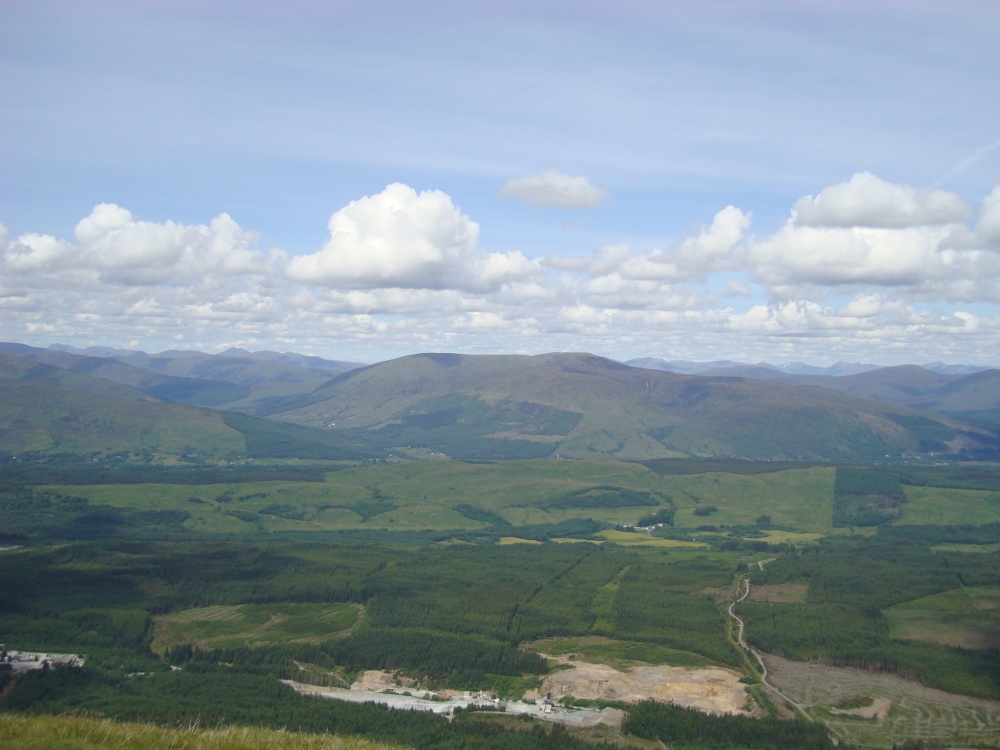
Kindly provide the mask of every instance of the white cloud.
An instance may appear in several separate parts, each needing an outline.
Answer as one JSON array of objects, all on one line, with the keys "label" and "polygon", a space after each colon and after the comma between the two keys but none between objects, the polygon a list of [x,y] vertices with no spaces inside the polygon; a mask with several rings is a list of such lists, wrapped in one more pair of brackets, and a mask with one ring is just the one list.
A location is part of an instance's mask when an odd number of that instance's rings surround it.
[{"label": "white cloud", "polygon": [[794,204],[792,211],[795,223],[803,226],[896,228],[964,222],[971,217],[971,210],[959,196],[942,190],[914,188],[910,186],[888,183],[867,172],[854,174],[848,182],[836,184],[823,190],[815,197],[809,196],[801,198]]},{"label": "white cloud", "polygon": [[[68,240],[31,232],[11,238],[0,224],[0,339],[45,345],[56,341],[136,346],[151,351],[178,346],[210,349],[232,345],[301,350],[365,362],[423,349],[483,352],[586,350],[614,356],[828,362],[845,359],[893,363],[936,359],[994,364],[1000,347],[1000,186],[983,199],[976,222],[879,226],[805,225],[792,218],[770,236],[752,237],[748,212],[728,205],[690,236],[667,242],[664,249],[636,252],[630,244],[609,244],[583,255],[528,259],[518,252],[489,253],[479,247],[478,227],[444,193],[391,185],[384,192],[353,202],[330,217],[330,241],[314,254],[295,258],[279,250],[260,251],[256,236],[224,213],[202,225],[143,221],[116,204],[100,204],[84,217]],[[901,194],[894,185],[882,183],[887,194]]]},{"label": "white cloud", "polygon": [[750,224],[751,216],[730,205],[718,212],[710,225],[703,227],[697,236],[684,239],[676,248],[669,250],[658,250],[648,255],[629,258],[622,263],[620,269],[623,276],[636,279],[662,279],[687,280],[706,277],[710,273],[736,267],[742,258],[737,248]]},{"label": "white cloud", "polygon": [[69,260],[73,250],[69,244],[54,237],[35,233],[26,233],[3,245],[2,267],[14,273],[30,273],[58,267],[65,261]]},{"label": "white cloud", "polygon": [[983,240],[996,248],[1000,249],[1000,184],[991,191],[991,192],[982,202],[977,225],[977,232]]},{"label": "white cloud", "polygon": [[987,251],[1000,245],[1000,187],[984,200],[975,230],[959,222],[970,217],[968,208],[957,196],[941,191],[919,191],[907,186],[888,183],[864,172],[845,183],[823,190],[817,199],[809,197],[796,201],[792,217],[775,234],[747,244],[745,259],[753,279],[765,285],[770,295],[787,299],[803,295],[809,286],[813,295],[828,293],[838,287],[875,288],[893,287],[909,299],[1000,301],[1000,254]]},{"label": "white cloud", "polygon": [[804,227],[788,222],[774,235],[754,243],[751,252],[756,278],[769,284],[809,283],[822,285],[869,284],[884,286],[914,285],[927,278],[952,274],[937,250],[938,244],[947,234],[947,230],[918,228],[898,229]]},{"label": "white cloud", "polygon": [[95,206],[90,215],[79,222],[75,229],[75,235],[80,243],[84,245],[89,245],[99,242],[110,234],[132,223],[132,216],[129,211],[114,204],[103,203]]},{"label": "white cloud", "polygon": [[593,185],[587,178],[580,176],[569,176],[552,168],[535,175],[508,180],[499,191],[500,197],[515,197],[541,209],[556,206],[567,208],[596,208],[612,196],[607,190]]},{"label": "white cloud", "polygon": [[556,269],[573,272],[581,272],[593,277],[602,276],[615,271],[621,263],[631,256],[631,247],[626,244],[604,246],[593,250],[590,256],[551,256],[546,259],[546,265]]},{"label": "white cloud", "polygon": [[596,278],[613,275],[623,279],[638,281],[682,281],[704,278],[713,272],[737,267],[742,257],[738,247],[750,224],[751,216],[732,206],[727,206],[715,215],[711,224],[702,227],[697,236],[685,238],[669,250],[656,250],[647,254],[634,254],[628,244],[604,246],[593,251],[590,256],[579,257],[553,256],[545,261],[548,266],[561,270],[580,273]]},{"label": "white cloud", "polygon": [[19,236],[4,247],[0,265],[15,273],[30,273],[39,278],[53,274],[65,279],[65,274],[73,271],[91,275],[96,274],[105,281],[127,286],[182,282],[211,273],[234,275],[264,271],[265,255],[255,248],[257,235],[242,229],[226,213],[215,217],[209,225],[184,225],[169,221],[162,223],[135,221],[128,210],[113,204],[100,204],[75,227],[77,246],[51,236],[31,233]]},{"label": "white cloud", "polygon": [[354,201],[334,214],[329,221],[330,239],[318,253],[291,258],[285,270],[289,278],[305,283],[338,288],[360,289],[389,287],[481,291],[494,289],[505,282],[527,277],[535,273],[539,263],[527,259],[519,252],[489,254],[478,247],[479,226],[454,206],[449,195],[437,190],[417,193],[412,187],[397,183],[387,186],[381,193]]}]

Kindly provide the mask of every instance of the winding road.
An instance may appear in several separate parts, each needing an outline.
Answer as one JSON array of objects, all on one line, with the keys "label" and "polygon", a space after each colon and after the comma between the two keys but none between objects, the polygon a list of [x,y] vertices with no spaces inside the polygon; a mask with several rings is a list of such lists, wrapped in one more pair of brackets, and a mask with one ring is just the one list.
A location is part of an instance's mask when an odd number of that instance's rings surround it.
[{"label": "winding road", "polygon": [[[735,614],[734,607],[748,597],[750,593],[750,584],[749,577],[741,579],[745,586],[744,593],[728,606],[728,615],[734,619],[738,627],[738,645],[747,651],[755,658],[761,669],[761,682],[768,689],[796,708],[809,722],[814,721],[802,705],[788,697],[768,681],[768,670],[762,657],[758,651],[748,644],[744,637],[745,627],[745,621]],[[764,560],[757,563],[762,571],[765,564],[772,560]]]}]

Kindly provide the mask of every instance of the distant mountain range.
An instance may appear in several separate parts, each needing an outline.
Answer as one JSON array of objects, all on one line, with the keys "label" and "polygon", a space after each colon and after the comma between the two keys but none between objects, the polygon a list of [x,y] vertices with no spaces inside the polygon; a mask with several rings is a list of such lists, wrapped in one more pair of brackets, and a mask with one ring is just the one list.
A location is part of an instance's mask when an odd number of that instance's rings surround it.
[{"label": "distant mountain range", "polygon": [[0,350],[42,363],[136,387],[152,396],[184,403],[253,412],[258,401],[296,394],[314,388],[341,373],[362,365],[293,353],[255,352],[232,348],[215,355],[194,351],[175,350],[152,354],[130,350],[117,350],[105,347],[92,347],[82,350],[63,345],[56,345],[45,349],[10,343],[0,343]]},{"label": "distant mountain range", "polygon": [[[831,366],[821,367],[798,362],[791,362],[778,365],[762,362],[752,364],[726,360],[704,362],[681,360],[668,361],[661,359],[645,357],[625,361],[627,365],[649,369],[688,374],[727,374],[723,371],[745,368],[749,371],[756,370],[769,370],[791,375],[823,375],[836,377],[857,374],[885,368],[884,366],[867,363],[855,363],[840,361]],[[990,369],[983,366],[960,364],[951,365],[939,362],[920,365],[920,368],[942,374],[970,374]]]},{"label": "distant mountain range", "polygon": [[794,363],[778,367],[764,363],[753,365],[730,362],[665,362],[658,360],[631,360],[630,365],[665,371],[694,373],[706,376],[748,378],[824,388],[859,397],[896,404],[970,420],[981,420],[1000,423],[1000,370],[964,365],[945,365],[938,363],[923,366],[909,365],[882,367],[865,364],[840,362],[828,368],[820,368]]},{"label": "distant mountain range", "polygon": [[426,456],[430,453],[465,459],[614,457],[624,459],[693,456],[719,456],[766,460],[870,461],[930,455],[1000,459],[1000,370],[948,374],[916,366],[881,368],[849,364],[807,373],[790,371],[806,367],[636,360],[623,364],[589,354],[557,353],[536,356],[420,354],[368,366],[295,354],[231,349],[216,356],[192,351],[147,353],[108,349],[39,348],[0,343],[0,454],[148,455],[351,457]]},{"label": "distant mountain range", "polygon": [[[109,355],[75,354],[56,347],[44,349],[0,343],[0,456],[81,458],[137,460],[166,459],[193,460],[233,458],[238,456],[358,459],[372,455],[370,448],[346,445],[339,436],[239,414],[241,404],[307,390],[337,374],[336,362],[330,370],[245,357],[228,357],[191,352],[174,352],[151,355],[126,353],[131,364]],[[196,373],[199,377],[163,374],[163,370]],[[224,405],[235,409],[225,412],[206,409]],[[230,379],[212,379],[223,374]]]}]

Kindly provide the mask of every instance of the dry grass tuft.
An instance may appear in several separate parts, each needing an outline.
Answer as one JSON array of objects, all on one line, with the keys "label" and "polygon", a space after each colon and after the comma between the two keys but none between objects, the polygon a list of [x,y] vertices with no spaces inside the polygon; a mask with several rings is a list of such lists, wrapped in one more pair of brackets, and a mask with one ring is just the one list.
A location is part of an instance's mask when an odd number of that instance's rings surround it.
[{"label": "dry grass tuft", "polygon": [[311,734],[251,727],[221,727],[209,729],[193,726],[174,728],[149,724],[120,722],[98,717],[84,716],[34,716],[0,713],[0,747],[6,750],[82,750],[114,748],[118,750],[393,750],[402,746],[381,744],[354,737]]}]

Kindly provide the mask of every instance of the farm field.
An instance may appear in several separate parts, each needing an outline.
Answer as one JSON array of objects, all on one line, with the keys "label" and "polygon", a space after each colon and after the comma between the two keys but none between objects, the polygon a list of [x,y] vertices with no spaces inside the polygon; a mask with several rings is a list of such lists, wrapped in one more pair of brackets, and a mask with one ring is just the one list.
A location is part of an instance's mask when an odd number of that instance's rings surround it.
[{"label": "farm field", "polygon": [[[774,524],[807,533],[829,533],[832,527],[832,506],[835,469],[826,467],[811,468],[752,475],[713,473],[664,477],[667,493],[677,497],[681,506],[677,513],[676,524],[681,527],[692,528],[708,523],[714,525],[753,525],[760,514],[767,514]],[[706,518],[697,516],[693,513],[699,506],[713,505],[719,509]]]},{"label": "farm field", "polygon": [[668,539],[649,535],[643,532],[630,532],[614,530],[601,531],[600,536],[610,542],[628,547],[639,546],[666,548],[706,548],[706,544],[694,541]]},{"label": "farm field", "polygon": [[317,642],[345,633],[356,623],[360,615],[358,606],[344,603],[336,604],[295,603],[285,604],[274,603],[265,605],[220,605],[190,609],[154,618],[155,632],[150,648],[161,656],[174,646],[185,642],[197,648],[219,648],[266,645],[290,642],[304,643]]},{"label": "farm field", "polygon": [[884,613],[890,625],[890,636],[896,639],[925,641],[963,648],[979,649],[1000,648],[1000,586],[994,587],[964,587],[906,602],[887,609]]},{"label": "farm field", "polygon": [[[323,481],[234,482],[225,484],[53,485],[47,489],[69,496],[84,497],[92,504],[139,511],[170,510],[185,514],[184,528],[197,533],[273,533],[365,529],[395,531],[441,531],[455,529],[481,529],[500,521],[517,526],[559,523],[584,517],[605,524],[634,523],[658,507],[674,508],[673,526],[693,531],[700,526],[750,526],[765,512],[779,529],[767,532],[774,541],[805,542],[831,530],[833,468],[815,467],[752,475],[734,475],[716,472],[696,475],[660,475],[634,463],[611,461],[566,461],[534,460],[488,464],[425,462],[350,469],[327,473]],[[708,517],[694,514],[701,506],[714,508]],[[467,507],[489,512],[469,515]]]},{"label": "farm field", "polygon": [[906,524],[986,524],[1000,522],[1000,491],[983,491],[977,490],[904,486],[907,501],[904,505],[899,523]]}]

